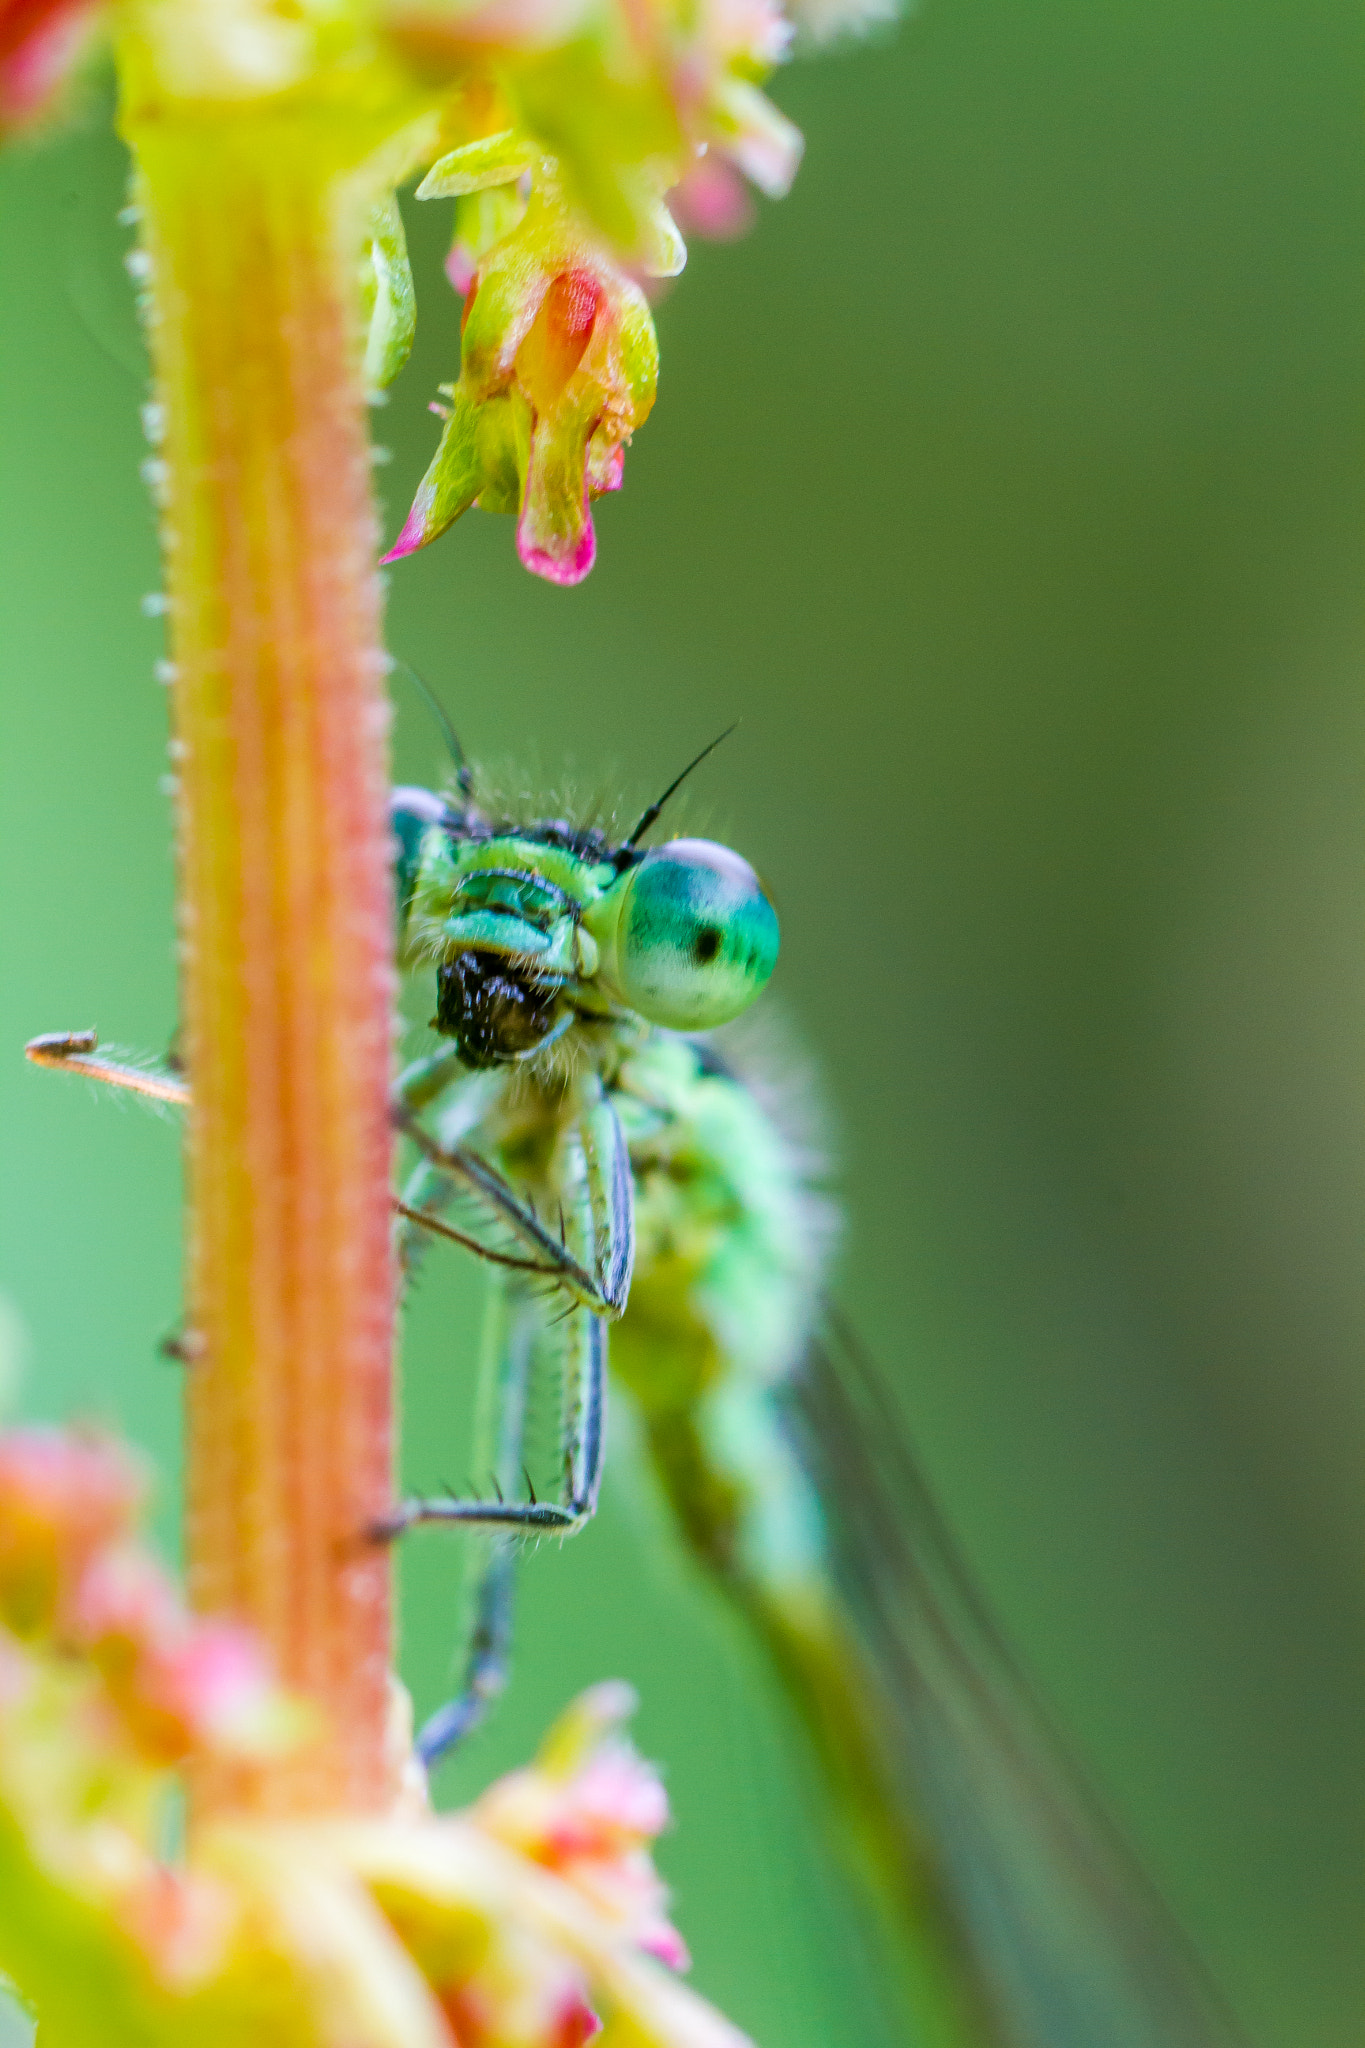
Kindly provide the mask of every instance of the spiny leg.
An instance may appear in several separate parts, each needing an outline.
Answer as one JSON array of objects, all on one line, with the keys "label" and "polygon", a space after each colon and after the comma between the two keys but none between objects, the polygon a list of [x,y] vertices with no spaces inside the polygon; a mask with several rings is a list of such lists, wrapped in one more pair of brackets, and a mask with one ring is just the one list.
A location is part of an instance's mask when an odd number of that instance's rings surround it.
[{"label": "spiny leg", "polygon": [[432,1207],[416,1206],[402,1198],[394,1198],[393,1207],[405,1226],[400,1243],[400,1257],[405,1275],[412,1274],[417,1262],[415,1249],[423,1233],[438,1236],[473,1253],[491,1264],[522,1273],[539,1275],[552,1282],[560,1278],[559,1269],[551,1264],[498,1251],[444,1222]]},{"label": "spiny leg", "polygon": [[[554,1524],[541,1521],[542,1503],[408,1503],[413,1520],[457,1520],[489,1529],[473,1553],[469,1600],[470,1621],[461,1692],[431,1717],[418,1735],[417,1752],[428,1769],[475,1728],[505,1685],[512,1632],[516,1554],[513,1528],[548,1527],[561,1534],[575,1533],[595,1511],[601,1472],[604,1416],[605,1332],[600,1321],[575,1308],[566,1319],[565,1370],[573,1429],[568,1457],[569,1498]],[[546,1326],[542,1306],[524,1281],[490,1276],[475,1441],[480,1466],[491,1469],[497,1491],[511,1493],[523,1475],[527,1409],[532,1375],[555,1326]]]},{"label": "spiny leg", "polygon": [[634,1196],[631,1164],[625,1136],[616,1110],[599,1076],[594,1074],[583,1078],[581,1107],[574,1128],[582,1157],[584,1182],[591,1225],[592,1258],[601,1291],[609,1308],[619,1316],[628,1300],[635,1255]]},{"label": "spiny leg", "polygon": [[[395,1093],[395,1121],[417,1138],[423,1158],[407,1191],[418,1200],[394,1202],[410,1234],[414,1229],[446,1236],[504,1269],[564,1284],[619,1312],[627,1289],[634,1250],[628,1162],[615,1112],[599,1091],[575,1132],[580,1166],[567,1206],[576,1245],[554,1240],[494,1168],[458,1143],[486,1107],[486,1077],[462,1076],[457,1059],[442,1051],[403,1076]],[[476,1574],[464,1689],[424,1730],[417,1745],[425,1761],[434,1762],[474,1726],[503,1687],[511,1633],[514,1569],[513,1532],[530,1529],[567,1536],[580,1530],[596,1511],[604,1449],[606,1333],[602,1320],[571,1301],[571,1307],[553,1326],[563,1330],[566,1429],[566,1498],[563,1502],[434,1500],[406,1502],[375,1534],[389,1538],[422,1521],[455,1521],[492,1531]],[[25,1053],[36,1064],[58,1068],[176,1106],[189,1106],[190,1084],[175,1072],[134,1066],[99,1055],[97,1034],[90,1031],[47,1034],[30,1042]],[[494,1377],[499,1436],[494,1483],[511,1491],[520,1483],[526,1388],[537,1328],[544,1336],[544,1309],[523,1281],[508,1286],[526,1330],[507,1346],[508,1370]],[[444,1223],[429,1210],[442,1204],[454,1176],[487,1199],[499,1221],[512,1223],[548,1254],[539,1260],[501,1253]],[[414,1129],[409,1109],[435,1101],[448,1094],[437,1121],[443,1144]],[[588,1247],[599,1279],[595,1283],[575,1251]],[[173,1339],[167,1353],[189,1358],[190,1348]]]},{"label": "spiny leg", "polygon": [[527,1255],[552,1267],[562,1286],[577,1300],[596,1313],[614,1313],[615,1305],[609,1301],[568,1235],[556,1235],[488,1160],[464,1145],[442,1146],[413,1119],[399,1110],[394,1117],[398,1128],[413,1142],[425,1163],[457,1184],[462,1192],[473,1197],[489,1225],[503,1228]]},{"label": "spiny leg", "polygon": [[567,1506],[575,1519],[566,1533],[576,1533],[596,1513],[605,1449],[607,1325],[602,1319],[575,1309],[562,1323],[566,1336],[564,1363],[566,1467]]},{"label": "spiny leg", "polygon": [[[376,1537],[387,1541],[416,1526],[441,1523],[508,1532],[535,1532],[565,1537],[579,1533],[596,1512],[604,1456],[606,1395],[606,1331],[603,1321],[574,1306],[550,1328],[562,1331],[568,1438],[565,1450],[566,1498],[561,1502],[530,1499],[465,1499],[449,1496],[408,1498],[373,1529]],[[527,1302],[538,1321],[543,1319],[543,1306],[530,1295]],[[510,1482],[514,1486],[525,1482],[520,1470]]]},{"label": "spiny leg", "polygon": [[[516,1249],[510,1252],[486,1241],[487,1233],[503,1224],[451,1169],[421,1153],[394,1205],[401,1222],[396,1243],[405,1280],[415,1273],[432,1236],[445,1237],[495,1264],[555,1280],[559,1267],[544,1256],[525,1255],[524,1245],[503,1227],[502,1234]],[[414,1100],[432,1105],[435,1141],[442,1157],[473,1134],[497,1100],[502,1078],[486,1072],[451,1071],[451,1055],[445,1050],[412,1065],[400,1076],[393,1093],[394,1117],[401,1130]],[[464,1204],[471,1227],[461,1230],[443,1219],[445,1211],[458,1201]],[[484,1229],[484,1238],[473,1234],[476,1228]]]},{"label": "spiny leg", "polygon": [[[516,1534],[531,1531],[567,1536],[580,1530],[596,1511],[604,1446],[606,1347],[605,1324],[575,1301],[558,1271],[541,1261],[494,1254],[498,1269],[489,1274],[489,1307],[483,1342],[475,1438],[479,1469],[492,1471],[496,1500],[416,1499],[404,1502],[375,1533],[388,1538],[423,1523],[456,1523],[484,1533],[477,1547],[462,1691],[430,1720],[419,1736],[418,1752],[429,1766],[474,1728],[504,1685],[512,1628]],[[515,1499],[523,1475],[528,1391],[534,1375],[557,1365],[562,1392],[565,1475],[564,1499],[539,1502],[527,1474],[528,1499]],[[592,1173],[580,1134],[570,1131],[562,1174],[564,1251],[581,1271],[584,1252],[600,1247],[601,1177]],[[427,1229],[459,1236],[433,1217],[408,1209],[408,1218]],[[420,1180],[408,1190],[439,1198],[440,1187]],[[424,1154],[419,1177],[437,1165]]]},{"label": "spiny leg", "polygon": [[[453,1170],[451,1159],[466,1159],[466,1143],[497,1105],[506,1077],[487,1070],[470,1073],[448,1045],[412,1063],[399,1076],[391,1093],[394,1124],[418,1144],[419,1157],[394,1205],[399,1218],[398,1252],[405,1279],[412,1276],[420,1265],[422,1252],[433,1236],[442,1237],[505,1269],[541,1276],[550,1281],[563,1277],[563,1253],[528,1252],[523,1238],[509,1228],[503,1205],[491,1205],[463,1172]],[[472,1211],[469,1228],[463,1230],[444,1220],[444,1212],[459,1199]],[[517,1249],[511,1252],[474,1234],[475,1228],[501,1232]],[[431,1128],[422,1125],[420,1137],[413,1135],[416,1112],[427,1111]]]},{"label": "spiny leg", "polygon": [[[629,1155],[616,1111],[596,1074],[582,1077],[576,1109],[564,1119],[557,1174],[561,1182],[559,1234],[484,1155],[465,1142],[495,1098],[496,1084],[482,1074],[457,1082],[443,1106],[435,1076],[449,1075],[448,1055],[438,1054],[409,1068],[394,1093],[394,1124],[416,1146],[420,1160],[404,1196],[408,1208],[437,1214],[457,1196],[470,1203],[482,1229],[502,1234],[504,1249],[508,1240],[519,1255],[535,1262],[532,1271],[549,1265],[566,1293],[594,1315],[617,1316],[625,1306],[633,1261],[633,1213]],[[437,1135],[426,1128],[409,1105],[416,1100],[437,1105]],[[570,1227],[570,1212],[577,1210],[579,1227]],[[482,1250],[482,1238],[469,1247]]]},{"label": "spiny leg", "polygon": [[[377,1533],[393,1536],[422,1522],[457,1522],[490,1529],[535,1530],[563,1535],[575,1534],[595,1511],[602,1462],[605,1397],[605,1332],[599,1315],[586,1307],[572,1274],[587,1278],[587,1263],[628,1280],[634,1240],[628,1162],[617,1117],[595,1078],[580,1115],[566,1121],[556,1150],[553,1181],[561,1235],[553,1238],[494,1167],[473,1153],[456,1166],[454,1153],[444,1154],[418,1125],[411,1128],[423,1155],[413,1192],[426,1187],[425,1172],[447,1166],[463,1175],[466,1167],[477,1167],[540,1233],[531,1259],[492,1252],[494,1264],[519,1270],[519,1279],[505,1283],[534,1302],[540,1334],[533,1348],[543,1363],[557,1350],[564,1401],[564,1497],[559,1500],[511,1500],[499,1479],[497,1499],[415,1499],[402,1503]],[[446,1225],[408,1210],[409,1219],[446,1234]],[[590,1282],[592,1308],[606,1306],[597,1287]],[[537,1297],[527,1270],[545,1283]],[[484,1385],[490,1369],[485,1352]]]},{"label": "spiny leg", "polygon": [[[489,1308],[484,1334],[475,1440],[480,1469],[492,1470],[497,1500],[417,1499],[406,1501],[377,1533],[389,1537],[422,1523],[456,1523],[485,1532],[476,1550],[463,1685],[460,1694],[432,1717],[418,1736],[418,1753],[429,1767],[475,1727],[505,1684],[512,1629],[516,1535],[529,1530],[565,1536],[577,1533],[596,1512],[605,1443],[606,1324],[572,1300],[557,1314],[549,1313],[545,1290],[521,1274],[511,1278],[505,1269],[489,1275]],[[537,1501],[527,1473],[528,1500],[511,1499],[523,1476],[528,1395],[533,1376],[557,1364],[562,1394],[566,1497],[561,1501]],[[566,1236],[576,1246],[594,1228],[595,1200],[584,1170],[566,1181]]]}]

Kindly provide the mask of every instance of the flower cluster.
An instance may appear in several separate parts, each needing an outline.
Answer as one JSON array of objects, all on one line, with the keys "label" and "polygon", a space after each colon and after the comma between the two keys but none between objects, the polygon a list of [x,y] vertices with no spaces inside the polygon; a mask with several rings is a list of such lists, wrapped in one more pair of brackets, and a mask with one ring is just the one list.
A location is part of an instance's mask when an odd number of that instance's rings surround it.
[{"label": "flower cluster", "polygon": [[[436,537],[470,506],[516,513],[520,560],[548,580],[571,585],[588,573],[596,552],[589,500],[620,487],[624,448],[654,403],[658,350],[642,281],[677,275],[687,252],[666,195],[699,232],[733,233],[744,215],[742,176],[774,198],[786,192],[800,158],[801,137],[753,83],[784,55],[792,29],[774,0],[709,0],[684,8],[653,0],[644,6],[541,10],[525,45],[470,80],[446,107],[446,149],[418,190],[419,199],[455,198],[456,220],[449,275],[465,299],[460,378],[445,390],[443,438],[389,559],[407,555]],[[397,18],[396,31],[430,54],[443,33],[462,50],[507,38],[507,0],[488,0],[484,8],[454,16],[430,8]]]},{"label": "flower cluster", "polygon": [[123,1449],[103,1437],[34,1429],[0,1435],[0,1730],[46,1692],[44,1673],[60,1672],[89,1753],[119,1751],[129,1766],[153,1770],[180,1763],[193,1754],[220,1755],[240,1762],[267,1758],[297,1734],[297,1718],[274,1690],[250,1636],[230,1625],[196,1622],[186,1615],[167,1577],[133,1537],[144,1489],[140,1469]]},{"label": "flower cluster", "polygon": [[[815,36],[884,11],[889,1],[723,0],[290,0],[124,0],[124,65],[139,95],[239,108],[306,102],[311,89],[332,114],[347,107],[373,131],[381,192],[366,235],[360,286],[370,322],[365,381],[377,393],[398,373],[412,344],[414,300],[392,181],[437,156],[418,196],[457,200],[450,277],[466,300],[460,377],[447,390],[441,444],[388,560],[423,547],[471,505],[516,514],[519,556],[529,569],[561,585],[580,581],[595,558],[589,500],[620,485],[624,447],[653,404],[658,354],[642,281],[677,274],[686,258],[678,221],[699,234],[732,235],[748,223],[750,186],[774,199],[788,191],[802,152],[801,135],[759,89],[802,25]],[[0,128],[30,119],[48,103],[109,0],[0,0]]]},{"label": "flower cluster", "polygon": [[249,2038],[260,2048],[579,2048],[593,2036],[662,2048],[745,2048],[742,2036],[659,1966],[685,1962],[648,1849],[668,1817],[662,1787],[619,1733],[634,1703],[627,1687],[601,1686],[570,1707],[533,1765],[494,1785],[465,1815],[432,1815],[418,1772],[399,1770],[391,1811],[369,1819],[336,1815],[289,1822],[241,1813],[198,1821],[179,1856],[165,1849],[167,1806],[185,1768],[226,1758],[245,1768],[317,1735],[316,1721],[278,1691],[243,1632],[191,1618],[132,1531],[143,1487],[128,1456],[104,1439],[30,1430],[0,1436],[0,1964],[54,2038],[115,2048]]}]

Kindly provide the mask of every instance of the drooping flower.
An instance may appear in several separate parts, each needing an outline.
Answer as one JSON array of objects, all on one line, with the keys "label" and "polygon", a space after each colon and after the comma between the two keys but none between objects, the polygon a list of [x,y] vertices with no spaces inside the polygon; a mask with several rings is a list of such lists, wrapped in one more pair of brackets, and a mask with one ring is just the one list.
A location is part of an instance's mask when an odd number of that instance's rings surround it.
[{"label": "drooping flower", "polygon": [[[652,320],[642,291],[566,207],[551,172],[542,168],[521,221],[479,259],[466,300],[460,380],[445,390],[448,402],[442,439],[388,561],[407,555],[434,539],[471,506],[517,514],[517,548],[524,565],[553,582],[572,585],[587,575],[596,554],[589,499],[620,487],[625,446],[653,405],[657,376],[657,350]],[[447,190],[462,176],[488,176],[484,165],[467,172],[437,166]]]},{"label": "drooping flower", "polygon": [[[165,1850],[167,1811],[184,1767],[225,1760],[244,1768],[319,1737],[318,1721],[280,1693],[244,1631],[191,1617],[133,1532],[143,1486],[137,1466],[108,1439],[20,1430],[0,1436],[0,1969],[33,2005],[45,2034],[74,2048],[169,2048],[250,2040],[255,2048],[579,2048],[599,2032],[622,2048],[748,2048],[742,2036],[658,1964],[684,1960],[648,1850],[668,1815],[661,1784],[618,1733],[634,1701],[624,1686],[599,1686],[567,1710],[533,1765],[494,1785],[465,1815],[432,1815],[419,1772],[396,1761],[392,1810],[364,1820],[336,1814],[291,1822],[237,1813],[194,1821],[181,1853]],[[410,1750],[410,1727],[399,1696],[394,1745]]]}]

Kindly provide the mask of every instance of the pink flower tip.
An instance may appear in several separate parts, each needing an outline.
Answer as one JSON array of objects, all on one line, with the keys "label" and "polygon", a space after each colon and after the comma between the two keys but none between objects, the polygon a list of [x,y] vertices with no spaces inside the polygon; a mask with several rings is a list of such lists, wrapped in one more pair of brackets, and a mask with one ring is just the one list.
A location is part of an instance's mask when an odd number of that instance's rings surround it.
[{"label": "pink flower tip", "polygon": [[553,2032],[553,2048],[583,2048],[603,2031],[603,2021],[579,1993],[574,1992],[566,1996]]},{"label": "pink flower tip", "polygon": [[90,37],[99,11],[93,0],[12,0],[0,5],[0,129],[16,129],[35,120],[47,111]]},{"label": "pink flower tip", "polygon": [[639,1934],[639,1946],[666,1966],[678,1972],[686,1972],[691,1966],[690,1952],[683,1938],[669,1922],[662,1919]]},{"label": "pink flower tip", "polygon": [[380,565],[385,566],[417,552],[426,542],[424,513],[420,498],[414,504],[395,542],[389,551],[380,558]]},{"label": "pink flower tip", "polygon": [[462,244],[456,241],[445,258],[444,269],[452,288],[461,299],[470,297],[475,275],[474,264]]},{"label": "pink flower tip", "polygon": [[716,151],[693,162],[678,185],[669,192],[667,204],[682,231],[715,241],[731,241],[744,235],[753,224],[756,210],[751,195],[736,170]]},{"label": "pink flower tip", "polygon": [[154,1675],[165,1710],[182,1725],[192,1746],[245,1755],[275,1745],[273,1736],[280,1731],[279,1699],[258,1643],[247,1631],[229,1624],[199,1625],[162,1659]]},{"label": "pink flower tip", "polygon": [[519,524],[517,534],[517,552],[523,566],[552,584],[562,587],[570,587],[583,581],[594,566],[596,551],[595,530],[590,516],[586,516],[581,532],[571,546],[565,551],[552,551],[535,543],[526,532],[524,522]]},{"label": "pink flower tip", "polygon": [[589,448],[588,469],[588,483],[591,494],[595,496],[618,492],[622,489],[624,474],[624,446],[618,442],[603,459],[596,461],[591,443]]}]

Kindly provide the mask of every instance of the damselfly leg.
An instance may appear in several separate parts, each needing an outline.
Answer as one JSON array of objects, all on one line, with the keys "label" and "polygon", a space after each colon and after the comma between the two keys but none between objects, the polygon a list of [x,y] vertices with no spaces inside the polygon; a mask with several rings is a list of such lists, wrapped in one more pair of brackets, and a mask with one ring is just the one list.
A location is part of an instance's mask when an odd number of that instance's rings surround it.
[{"label": "damselfly leg", "polygon": [[175,1107],[188,1106],[191,1091],[185,1077],[166,1062],[149,1061],[140,1064],[113,1059],[99,1052],[97,1032],[85,1031],[44,1034],[27,1042],[24,1055],[34,1064],[65,1071]]},{"label": "damselfly leg", "polygon": [[[542,1209],[552,1204],[553,1222],[492,1162],[480,1144],[501,1097],[488,1072],[466,1073],[440,1053],[407,1069],[395,1089],[395,1123],[419,1154],[398,1205],[403,1266],[411,1272],[430,1236],[450,1237],[489,1263],[489,1306],[481,1362],[477,1428],[478,1470],[492,1473],[496,1498],[419,1497],[405,1500],[376,1533],[391,1538],[419,1525],[452,1524],[478,1532],[469,1597],[463,1687],[419,1736],[419,1753],[429,1765],[464,1738],[502,1687],[511,1642],[516,1536],[577,1534],[596,1511],[604,1447],[607,1318],[624,1303],[633,1257],[633,1210],[629,1161],[616,1113],[595,1075],[584,1076],[565,1097],[541,1176]],[[537,1499],[526,1468],[526,1416],[533,1385],[558,1387],[562,1482],[557,1498]]]},{"label": "damselfly leg", "polygon": [[576,1308],[557,1325],[546,1326],[542,1302],[523,1280],[498,1274],[488,1291],[476,1443],[481,1468],[492,1471],[496,1488],[509,1496],[524,1484],[527,1423],[533,1385],[547,1374],[546,1350],[563,1346],[568,1379],[579,1382],[567,1395],[566,1406],[578,1409],[569,1432],[578,1466],[570,1458],[564,1503],[518,1503],[513,1499],[483,1504],[445,1501],[409,1503],[408,1527],[422,1521],[455,1521],[480,1531],[471,1558],[467,1591],[463,1680],[459,1694],[430,1717],[418,1735],[418,1755],[429,1768],[471,1732],[505,1685],[512,1638],[517,1534],[547,1533],[562,1536],[576,1533],[595,1512],[601,1472],[605,1342],[601,1321]]}]

